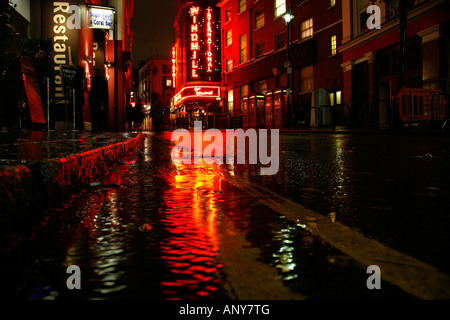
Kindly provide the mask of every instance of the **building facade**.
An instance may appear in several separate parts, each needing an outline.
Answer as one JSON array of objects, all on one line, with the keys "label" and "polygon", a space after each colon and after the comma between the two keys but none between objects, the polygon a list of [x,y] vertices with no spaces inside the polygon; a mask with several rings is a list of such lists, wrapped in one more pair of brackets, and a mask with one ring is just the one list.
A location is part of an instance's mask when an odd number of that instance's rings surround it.
[{"label": "building facade", "polygon": [[[224,127],[261,127],[292,128],[304,126],[345,126],[369,128],[434,121],[442,121],[449,117],[448,105],[450,56],[449,49],[449,2],[436,0],[388,0],[384,1],[354,0],[222,0],[217,4],[221,8],[223,115],[220,125]],[[404,55],[399,55],[401,30],[406,30]],[[404,3],[407,13],[402,24],[400,17],[401,7]]]},{"label": "building facade", "polygon": [[[352,107],[352,114],[356,123],[363,127],[380,127],[398,124],[402,125],[430,121],[441,121],[449,116],[447,103],[449,91],[450,59],[450,5],[449,1],[421,0],[412,0],[402,1],[405,5],[405,29],[401,28],[401,11],[399,5],[401,1],[376,1],[372,4],[378,5],[379,25],[372,24],[371,17],[377,17],[377,12],[366,12],[372,1],[364,0],[342,0],[343,33],[342,44],[339,49],[343,58],[342,69],[344,80],[343,101]],[[405,30],[404,38],[404,50],[399,50],[400,45],[401,30]]]},{"label": "building facade", "polygon": [[138,95],[140,99],[141,108],[146,116],[142,125],[144,130],[151,130],[152,126],[150,114],[151,106],[151,97],[152,93],[157,93],[160,101],[166,109],[164,123],[165,129],[168,129],[171,125],[170,113],[169,112],[173,104],[174,88],[173,84],[172,63],[172,59],[167,57],[155,57],[141,63],[138,72],[139,85],[138,86]]},{"label": "building facade", "polygon": [[173,69],[173,81],[175,89],[174,104],[171,110],[176,126],[188,127],[192,125],[195,120],[202,120],[204,127],[216,127],[216,117],[222,113],[221,94],[221,44],[220,21],[220,10],[217,6],[217,1],[211,0],[196,0],[194,1],[177,1],[175,22],[174,24],[176,41],[172,51]]},{"label": "building facade", "polygon": [[[314,1],[302,0],[223,0],[218,4],[221,9],[223,58],[223,86],[227,88],[223,93],[224,111],[228,118],[224,126],[233,127],[247,127],[292,128],[311,124],[311,109],[313,113],[312,125],[321,123],[313,118],[317,110],[310,107],[314,104],[313,93],[320,88],[326,95],[327,106],[340,103],[343,81],[341,68],[342,56],[337,50],[342,38],[341,1],[319,0]],[[287,13],[292,13],[289,22],[285,19]],[[324,109],[323,113],[329,112],[330,108]]]},{"label": "building facade", "polygon": [[52,71],[47,75],[50,79],[51,104],[49,115],[50,129],[61,130],[74,129],[73,99],[68,84],[69,76],[66,80],[64,70],[75,70],[82,79],[83,92],[76,94],[75,104],[83,107],[75,117],[82,113],[81,126],[76,129],[92,130],[91,107],[89,103],[89,97],[94,71],[106,81],[107,91],[107,111],[102,117],[107,125],[104,129],[114,131],[123,131],[125,112],[133,80],[131,66],[131,50],[133,39],[133,34],[129,27],[133,14],[134,0],[111,0],[107,1],[95,0],[72,0],[62,1],[40,0],[15,0],[16,8],[20,8],[20,14],[26,18],[27,24],[26,34],[22,33],[23,38],[44,39],[50,39],[52,47],[49,53]]}]

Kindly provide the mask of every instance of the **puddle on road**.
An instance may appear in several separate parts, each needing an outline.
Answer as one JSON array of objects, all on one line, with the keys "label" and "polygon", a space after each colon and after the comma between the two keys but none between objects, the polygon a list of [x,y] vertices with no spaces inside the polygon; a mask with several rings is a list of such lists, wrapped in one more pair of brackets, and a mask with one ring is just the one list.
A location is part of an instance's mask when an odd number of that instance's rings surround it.
[{"label": "puddle on road", "polygon": [[[369,291],[366,286],[367,275],[364,268],[307,232],[302,226],[286,220],[256,199],[249,196],[227,182],[214,166],[198,165],[174,167],[167,156],[167,145],[153,136],[146,138],[139,150],[102,179],[100,186],[87,190],[64,209],[53,214],[42,227],[34,230],[36,243],[23,252],[27,256],[17,255],[11,266],[27,263],[26,273],[21,269],[11,286],[10,294],[24,298],[93,299],[221,299],[372,298],[405,297],[401,292],[384,284],[383,292]],[[82,290],[71,291],[66,288],[66,268],[71,265],[80,266],[82,273]],[[12,266],[7,272],[14,272]]]}]

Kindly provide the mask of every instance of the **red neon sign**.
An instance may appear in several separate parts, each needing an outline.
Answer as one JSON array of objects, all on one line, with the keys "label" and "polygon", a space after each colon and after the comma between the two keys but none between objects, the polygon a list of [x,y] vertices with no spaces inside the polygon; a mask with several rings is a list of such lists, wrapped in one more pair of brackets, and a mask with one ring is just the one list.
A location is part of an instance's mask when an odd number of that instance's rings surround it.
[{"label": "red neon sign", "polygon": [[186,52],[185,60],[186,66],[186,82],[196,82],[200,81],[211,82],[221,82],[220,63],[220,59],[216,59],[220,56],[220,9],[215,7],[207,6],[203,7],[196,4],[186,8],[186,50],[182,53]]},{"label": "red neon sign", "polygon": [[207,8],[207,12],[206,16],[207,20],[207,34],[206,32],[207,40],[207,71],[208,73],[212,72],[213,64],[213,60],[212,47],[211,49],[212,43],[212,32],[213,34],[212,27],[212,12],[211,8]]},{"label": "red neon sign", "polygon": [[180,90],[179,93],[174,96],[174,104],[176,105],[188,98],[197,98],[220,99],[220,86],[188,86]]},{"label": "red neon sign", "polygon": [[199,34],[198,15],[200,11],[200,7],[190,7],[190,14],[192,18],[192,23],[190,29],[190,37],[191,41],[190,45],[192,53],[191,60],[191,74],[192,78],[198,78],[199,76],[198,74],[199,62],[198,60],[200,47],[199,40]]},{"label": "red neon sign", "polygon": [[172,80],[172,85],[175,89],[176,85],[176,51],[175,47],[172,47]]}]

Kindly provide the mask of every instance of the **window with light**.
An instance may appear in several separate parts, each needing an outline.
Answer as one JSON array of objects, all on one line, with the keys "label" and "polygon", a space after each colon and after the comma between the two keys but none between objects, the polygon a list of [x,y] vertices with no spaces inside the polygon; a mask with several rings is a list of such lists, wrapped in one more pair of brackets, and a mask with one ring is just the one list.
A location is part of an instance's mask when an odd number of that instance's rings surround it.
[{"label": "window with light", "polygon": [[246,62],[248,57],[247,54],[247,34],[244,34],[239,37],[240,53],[240,63],[242,63]]},{"label": "window with light", "polygon": [[229,10],[225,10],[225,23],[229,22],[231,19],[231,14]]},{"label": "window with light", "polygon": [[232,114],[233,114],[234,108],[234,100],[233,89],[229,89],[227,94],[228,108],[228,112]]},{"label": "window with light", "polygon": [[305,39],[313,36],[313,18],[311,18],[301,22],[300,27],[300,31],[301,39]]},{"label": "window with light", "polygon": [[275,0],[275,18],[277,18],[284,14],[286,11],[286,0]]},{"label": "window with light", "polygon": [[233,68],[233,60],[231,59],[227,59],[226,62],[226,70],[227,72],[232,70]]},{"label": "window with light", "polygon": [[239,0],[239,13],[240,13],[246,10],[246,0]]},{"label": "window with light", "polygon": [[331,52],[331,56],[333,56],[337,54],[337,44],[336,35],[332,35],[330,39]]},{"label": "window with light", "polygon": [[[242,111],[243,101],[244,97],[247,97],[249,94],[249,85],[247,84],[240,87],[240,108]],[[239,112],[240,114],[240,109]]]},{"label": "window with light", "polygon": [[255,29],[258,29],[264,26],[265,22],[264,9],[261,9],[255,12]]},{"label": "window with light", "polygon": [[313,91],[314,89],[313,69],[313,68],[312,64],[311,66],[308,66],[301,69],[301,91],[304,92]]},{"label": "window with light", "polygon": [[232,30],[228,30],[227,32],[226,30],[226,46],[228,46],[232,44]]}]

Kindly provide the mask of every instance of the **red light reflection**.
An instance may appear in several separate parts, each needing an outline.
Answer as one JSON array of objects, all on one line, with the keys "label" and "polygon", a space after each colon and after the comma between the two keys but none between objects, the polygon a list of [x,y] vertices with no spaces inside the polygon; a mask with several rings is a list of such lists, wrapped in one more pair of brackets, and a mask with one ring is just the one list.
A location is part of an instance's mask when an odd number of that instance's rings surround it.
[{"label": "red light reflection", "polygon": [[[222,177],[209,165],[197,165],[193,166],[181,164],[176,166],[176,175],[172,177],[168,190],[164,196],[164,200],[167,205],[165,221],[167,228],[171,235],[161,247],[163,252],[162,257],[166,262],[171,273],[177,274],[175,280],[168,280],[161,283],[167,289],[163,292],[170,296],[179,288],[183,288],[195,297],[209,297],[218,287],[214,285],[219,281],[215,277],[222,265],[215,260],[219,249],[219,242],[217,229],[220,215],[218,208],[218,196],[221,191]],[[192,207],[186,207],[185,203],[192,203]]]}]

